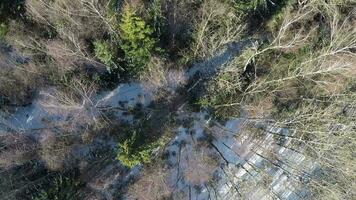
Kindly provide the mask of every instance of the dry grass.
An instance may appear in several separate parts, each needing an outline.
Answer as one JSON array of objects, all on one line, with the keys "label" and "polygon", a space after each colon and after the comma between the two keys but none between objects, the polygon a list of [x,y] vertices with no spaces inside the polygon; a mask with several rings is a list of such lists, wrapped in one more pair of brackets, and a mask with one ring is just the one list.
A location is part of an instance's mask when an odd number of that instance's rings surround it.
[{"label": "dry grass", "polygon": [[59,40],[53,40],[47,42],[46,47],[47,51],[47,55],[52,57],[61,70],[63,70],[63,75],[66,71],[73,70],[76,66],[76,64],[79,64],[80,58],[78,55],[81,52],[77,52],[76,49],[68,47],[63,41]]},{"label": "dry grass", "polygon": [[17,105],[24,105],[28,104],[31,100],[33,92],[33,90],[41,85],[41,78],[39,78],[40,70],[36,65],[32,63],[24,64],[19,64],[14,60],[4,53],[0,51],[0,94],[8,104]]},{"label": "dry grass", "polygon": [[168,198],[170,197],[172,191],[167,182],[168,175],[167,170],[164,166],[154,166],[154,167],[146,169],[142,172],[142,174],[138,180],[133,184],[129,187],[128,191],[127,198],[131,200],[137,199],[144,200],[154,200]]},{"label": "dry grass", "polygon": [[212,179],[213,173],[217,168],[217,161],[213,159],[214,157],[212,153],[209,149],[203,147],[199,147],[194,149],[189,156],[187,160],[184,161],[184,165],[186,165],[186,167],[183,172],[183,176],[186,181],[188,181],[189,185],[194,186],[199,186],[204,184],[208,182]]},{"label": "dry grass", "polygon": [[171,64],[167,63],[163,61],[158,58],[153,57],[148,65],[148,71],[143,74],[140,78],[141,82],[143,82],[146,90],[156,94],[154,100],[157,100],[163,97],[167,97],[169,96],[173,97],[177,89],[178,88],[185,85],[187,81],[187,77],[183,69],[171,69]]},{"label": "dry grass", "polygon": [[37,145],[34,140],[27,136],[23,134],[19,133],[8,133],[8,134],[0,136],[0,167],[4,169],[8,169],[17,166],[21,165],[27,162],[36,158],[36,155]]},{"label": "dry grass", "polygon": [[40,147],[38,150],[38,154],[40,159],[45,162],[48,169],[56,171],[57,170],[61,170],[68,167],[67,163],[70,163],[71,153],[72,148],[76,142],[71,134],[57,133],[54,131],[48,130],[44,130],[40,135],[40,141],[39,139]]},{"label": "dry grass", "polygon": [[268,98],[263,98],[263,99],[258,101],[254,101],[251,103],[244,106],[244,108],[247,112],[249,114],[247,114],[249,118],[261,119],[265,119],[269,118],[274,110],[275,110],[274,105],[273,98],[271,97],[266,97]]}]

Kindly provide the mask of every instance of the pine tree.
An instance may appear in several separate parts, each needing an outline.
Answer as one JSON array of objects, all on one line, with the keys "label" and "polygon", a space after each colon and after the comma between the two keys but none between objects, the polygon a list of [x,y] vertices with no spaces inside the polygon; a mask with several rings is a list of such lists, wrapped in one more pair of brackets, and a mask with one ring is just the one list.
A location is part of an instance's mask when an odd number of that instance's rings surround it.
[{"label": "pine tree", "polygon": [[143,71],[144,71],[151,56],[151,55],[155,50],[155,41],[152,37],[153,30],[139,17],[135,15],[134,10],[129,6],[125,6],[119,27],[120,31],[121,42],[120,47],[124,51],[125,55],[125,59],[127,63],[127,69],[128,73],[134,76],[139,75]]}]

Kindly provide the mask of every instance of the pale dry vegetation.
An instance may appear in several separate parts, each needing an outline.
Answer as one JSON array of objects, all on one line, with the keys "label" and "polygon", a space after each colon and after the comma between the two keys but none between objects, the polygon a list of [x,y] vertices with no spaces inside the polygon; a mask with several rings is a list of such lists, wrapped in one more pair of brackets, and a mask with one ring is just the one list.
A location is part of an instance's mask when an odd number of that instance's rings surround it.
[{"label": "pale dry vegetation", "polygon": [[241,24],[240,19],[238,15],[233,8],[233,5],[225,2],[221,2],[212,0],[205,0],[198,11],[199,15],[195,20],[194,41],[192,46],[191,55],[195,58],[204,58],[209,57],[215,54],[219,48],[228,43],[239,40],[241,38],[242,32],[244,27]]},{"label": "pale dry vegetation", "polygon": [[[33,0],[25,2],[27,19],[25,20],[13,20],[8,23],[8,34],[5,35],[5,40],[12,45],[13,50],[8,50],[17,60],[21,59],[26,61],[20,63],[14,59],[6,61],[7,65],[2,65],[1,87],[2,87],[1,93],[14,104],[23,101],[30,101],[36,91],[44,85],[53,84],[69,84],[73,74],[79,73],[85,73],[91,70],[98,74],[102,74],[105,70],[104,65],[100,63],[95,59],[90,50],[88,40],[98,37],[102,37],[105,33],[110,32],[109,28],[105,28],[108,22],[104,21],[107,18],[100,15],[106,8],[103,2],[87,1],[49,1]],[[3,60],[8,58],[0,58]],[[15,83],[17,86],[13,87]]]},{"label": "pale dry vegetation", "polygon": [[[18,170],[28,174],[15,176],[13,181],[20,180],[11,187],[4,187],[0,192],[10,198],[34,191],[30,198],[40,195],[59,195],[58,188],[73,184],[75,195],[88,191],[94,200],[98,196],[114,197],[122,195],[129,199],[189,199],[192,192],[213,189],[217,171],[227,177],[226,184],[234,190],[232,199],[260,199],[264,197],[281,199],[271,185],[275,181],[270,169],[280,172],[290,181],[284,185],[285,189],[307,191],[299,199],[352,199],[355,195],[356,101],[356,13],[354,0],[269,1],[265,0],[243,1],[191,0],[130,0],[126,1],[106,0],[24,0],[18,10],[19,16],[13,19],[4,19],[0,2],[0,34],[1,38],[0,51],[0,135],[0,179],[7,177],[5,173]],[[117,102],[118,107],[98,108],[96,103],[103,90],[111,89],[125,81],[142,83],[143,90],[153,96],[151,105],[144,108],[140,103],[126,110],[119,106],[128,102]],[[219,68],[216,76],[202,77],[198,94],[191,94],[188,65],[214,56],[231,47],[244,39],[255,42]],[[198,119],[188,118],[183,120],[180,112],[188,106],[189,113],[196,108],[209,114],[202,130],[203,142],[197,140],[191,131],[187,134],[170,154],[174,158],[166,162],[164,152],[173,127],[195,123]],[[55,116],[38,120],[46,127],[27,130],[8,130],[5,122],[21,107],[41,109],[43,115]],[[95,181],[88,187],[82,186],[78,178],[61,180],[64,185],[50,189],[43,180],[55,173],[63,174],[77,168],[88,170],[84,181],[91,183],[89,174],[95,174]],[[224,129],[221,121],[232,118],[245,120],[238,131]],[[225,148],[240,159],[233,166],[219,149]],[[296,158],[303,158],[303,164],[283,155],[282,150],[293,152]],[[139,165],[143,167],[140,175],[132,180],[130,174]],[[121,111],[123,116],[133,114],[132,125],[120,120]],[[95,152],[101,143],[105,143],[105,152]],[[222,141],[219,148],[213,141]],[[255,160],[264,160],[256,165]],[[27,115],[24,120],[32,121]],[[33,164],[39,168],[30,169]],[[120,116],[115,116],[118,109]]]},{"label": "pale dry vegetation", "polygon": [[[346,114],[344,110],[355,105],[355,96],[356,58],[355,49],[356,45],[355,10],[345,2],[342,7],[337,6],[341,3],[317,1],[310,1],[295,7],[287,6],[283,11],[280,18],[271,19],[269,26],[274,25],[277,29],[272,28],[272,36],[267,44],[257,45],[246,51],[240,57],[240,62],[233,67],[226,68],[210,85],[211,94],[201,100],[201,105],[210,104],[216,111],[217,116],[229,117],[233,116],[225,111],[221,112],[221,107],[229,110],[242,108],[247,111],[248,116],[251,120],[262,119],[267,117],[276,122],[275,126],[288,128],[292,131],[291,142],[288,147],[294,149],[302,149],[306,156],[321,168],[311,176],[310,187],[314,199],[348,199],[354,196],[355,185],[354,181],[355,159],[352,153],[355,146],[355,131],[354,116]],[[247,85],[240,87],[236,82],[246,83],[246,79],[240,78],[247,75],[242,72],[248,72]],[[231,75],[231,70],[235,72],[237,76]]]},{"label": "pale dry vegetation", "polygon": [[167,100],[172,100],[175,96],[179,87],[183,87],[187,82],[187,77],[185,71],[182,69],[172,69],[171,67],[172,63],[168,63],[164,60],[156,58],[152,58],[148,65],[148,70],[139,77],[140,81],[145,83],[144,88],[148,91],[155,93],[154,100],[158,100],[161,98],[167,98]]},{"label": "pale dry vegetation", "polygon": [[349,116],[341,113],[346,105],[355,105],[355,95],[345,94],[347,98],[347,103],[339,103],[345,98],[332,97],[327,101],[331,101],[328,105],[324,106],[322,102],[314,101],[312,102],[308,101],[304,103],[297,112],[298,116],[294,116],[293,122],[289,125],[294,131],[294,135],[301,138],[303,140],[294,143],[293,146],[302,145],[306,149],[305,153],[317,162],[321,169],[316,174],[309,186],[316,191],[315,196],[316,199],[323,199],[327,197],[331,199],[347,199],[354,195],[355,187],[354,183],[355,175],[355,159],[352,152],[356,146],[355,139],[355,129],[354,116]]},{"label": "pale dry vegetation", "polygon": [[184,179],[188,182],[188,184],[192,186],[196,186],[203,185],[207,183],[212,179],[214,171],[217,169],[218,164],[215,158],[213,157],[217,157],[207,148],[201,147],[199,147],[192,151],[189,156],[182,156],[182,159],[180,164],[186,166],[186,168],[182,170]]},{"label": "pale dry vegetation", "polygon": [[45,131],[41,133],[40,146],[38,153],[39,157],[44,161],[48,169],[53,170],[57,170],[64,169],[66,160],[67,162],[69,161],[68,157],[70,157],[71,147],[72,146],[73,146],[74,141],[71,135],[67,133],[67,135],[63,134],[57,133],[57,131]]},{"label": "pale dry vegetation", "polygon": [[172,190],[169,186],[168,181],[167,183],[168,173],[168,169],[164,166],[154,166],[156,167],[146,169],[143,171],[141,175],[136,182],[129,187],[128,191],[127,198],[131,200],[137,199],[148,200],[152,200],[169,198],[171,195]]},{"label": "pale dry vegetation", "polygon": [[[30,101],[33,95],[33,90],[41,84],[41,80],[38,75],[41,74],[40,69],[33,63],[20,64],[15,58],[9,58],[7,50],[2,50],[4,51],[0,51],[0,96],[1,94],[0,103],[0,107],[7,104],[14,105],[27,105]],[[37,82],[33,80],[37,78]]]},{"label": "pale dry vegetation", "polygon": [[7,133],[6,135],[2,135],[0,138],[1,138],[0,155],[0,167],[7,170],[11,168],[12,167],[20,165],[25,163],[36,158],[36,153],[37,145],[35,140],[29,136],[17,133]]}]

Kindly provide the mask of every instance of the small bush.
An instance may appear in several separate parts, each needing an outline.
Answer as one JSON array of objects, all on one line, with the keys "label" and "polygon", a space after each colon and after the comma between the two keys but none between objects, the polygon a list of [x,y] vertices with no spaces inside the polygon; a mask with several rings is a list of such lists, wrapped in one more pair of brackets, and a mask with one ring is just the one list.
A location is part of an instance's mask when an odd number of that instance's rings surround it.
[{"label": "small bush", "polygon": [[84,183],[80,181],[78,175],[75,173],[69,173],[69,175],[61,175],[61,174],[57,176],[50,182],[48,187],[41,190],[36,194],[32,196],[31,200],[75,200],[82,199],[84,198],[80,195],[82,194],[77,192],[84,186]]},{"label": "small bush", "polygon": [[6,24],[4,23],[0,23],[0,40],[4,38],[8,30],[8,28]]},{"label": "small bush", "polygon": [[146,143],[146,142],[142,145],[137,145],[137,143],[140,143],[141,138],[136,132],[132,132],[131,138],[126,139],[118,144],[119,150],[119,154],[118,152],[117,158],[123,165],[128,167],[131,168],[139,164],[143,164],[150,163],[151,161],[151,156],[154,150],[158,147],[162,145],[163,145],[163,140],[158,140],[154,142],[150,143]]},{"label": "small bush", "polygon": [[163,14],[163,12],[161,8],[162,4],[162,0],[153,0],[148,9],[149,16],[150,20],[149,21],[152,26],[152,28],[154,31],[154,33],[155,37],[159,38],[162,34],[162,30],[165,22],[163,21],[165,20]]},{"label": "small bush", "polygon": [[105,41],[99,40],[98,40],[94,42],[94,47],[95,57],[99,59],[102,63],[106,65],[107,70],[110,72],[112,72],[112,70],[117,68],[117,66],[115,63],[115,54],[116,54],[114,49],[110,47],[109,43]]}]

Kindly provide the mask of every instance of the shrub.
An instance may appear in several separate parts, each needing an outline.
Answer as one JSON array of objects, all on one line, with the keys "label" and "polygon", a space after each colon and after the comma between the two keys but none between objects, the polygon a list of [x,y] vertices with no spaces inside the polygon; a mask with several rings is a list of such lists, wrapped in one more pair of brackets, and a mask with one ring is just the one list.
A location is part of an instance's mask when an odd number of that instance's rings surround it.
[{"label": "shrub", "polygon": [[138,143],[142,143],[142,137],[141,137],[134,131],[131,136],[131,138],[126,139],[118,144],[119,150],[119,154],[118,152],[117,159],[125,166],[131,168],[139,164],[143,164],[150,163],[151,161],[151,156],[154,150],[158,147],[164,144],[162,139],[160,139],[152,143],[146,142],[145,141],[143,145],[139,145]]},{"label": "shrub", "polygon": [[149,7],[148,12],[150,20],[149,20],[152,27],[154,31],[155,37],[159,38],[162,34],[162,29],[164,25],[164,19],[163,12],[161,8],[162,4],[162,0],[153,0]]},{"label": "shrub", "polygon": [[5,33],[6,34],[8,29],[6,24],[4,23],[0,23],[0,40],[4,38],[5,37]]},{"label": "shrub", "polygon": [[[169,54],[172,59],[176,59],[178,60],[182,59],[181,62],[185,61],[184,57],[188,56],[184,52],[189,50],[192,42],[192,29],[194,28],[197,18],[201,13],[200,8],[202,1],[181,0],[179,1],[169,1],[155,0],[155,2],[161,2],[159,14],[162,14],[163,21],[162,25],[161,34],[160,38],[164,41],[160,43],[163,47]],[[155,28],[154,21],[152,26]]]},{"label": "shrub", "polygon": [[125,60],[127,63],[127,73],[135,76],[140,74],[146,67],[153,52],[156,50],[155,45],[156,41],[152,37],[153,30],[139,17],[135,15],[134,10],[129,6],[125,6],[124,9],[121,21],[119,25],[121,40],[120,48],[124,51],[125,55]]},{"label": "shrub", "polygon": [[[37,76],[37,66],[31,63],[27,64],[21,65],[15,62],[4,53],[0,52],[0,95],[2,99],[0,102],[0,107],[4,106],[13,105],[28,105],[33,97],[33,90],[39,86],[42,82],[42,78]],[[29,70],[36,73],[29,73],[23,69]]]},{"label": "shrub", "polygon": [[98,40],[94,42],[94,47],[95,57],[99,59],[101,62],[105,64],[108,71],[111,72],[112,70],[117,68],[117,66],[115,63],[115,50],[111,48],[107,41]]},{"label": "shrub", "polygon": [[74,200],[83,199],[83,197],[81,197],[81,193],[78,193],[78,190],[82,188],[85,184],[79,180],[78,175],[79,174],[74,173],[70,173],[67,175],[61,175],[61,174],[55,177],[54,178],[50,183],[48,187],[41,190],[36,194],[32,196],[32,200],[50,200],[48,199],[55,200]]}]

